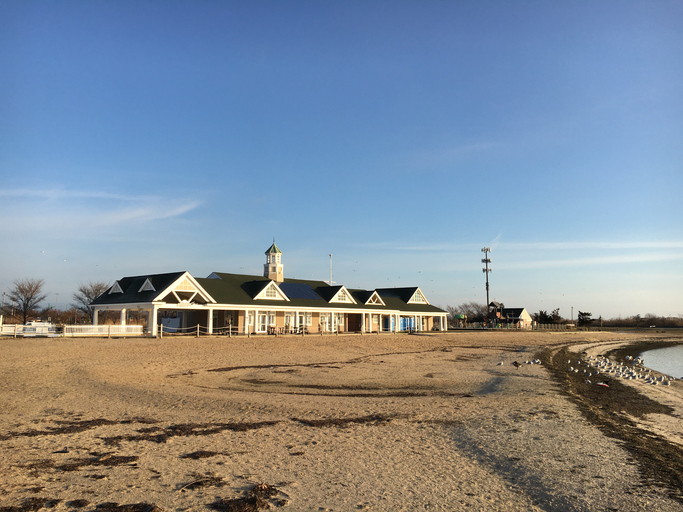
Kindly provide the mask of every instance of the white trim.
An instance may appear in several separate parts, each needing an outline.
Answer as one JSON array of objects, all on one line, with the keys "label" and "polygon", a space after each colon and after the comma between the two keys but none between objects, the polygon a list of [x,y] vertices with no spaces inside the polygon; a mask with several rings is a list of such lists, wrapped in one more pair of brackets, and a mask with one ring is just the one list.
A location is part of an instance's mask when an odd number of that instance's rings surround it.
[{"label": "white trim", "polygon": [[138,291],[138,293],[145,291],[156,291],[156,290],[151,282],[149,278],[147,278]]},{"label": "white trim", "polygon": [[376,290],[375,290],[365,303],[365,305],[379,305],[387,307],[386,306],[386,305]]},{"label": "white trim", "polygon": [[123,293],[123,291],[118,281],[116,281],[109,291],[108,294],[117,293]]},{"label": "white trim", "polygon": [[[348,290],[343,284],[335,294],[329,301],[329,303],[346,303],[357,304],[357,303]],[[340,296],[343,292],[345,297],[341,298]]]},{"label": "white trim", "polygon": [[[290,301],[290,300],[277,284],[276,282],[271,280],[254,298],[254,300],[269,300]],[[269,290],[275,290],[275,296],[267,296]]]},{"label": "white trim", "polygon": [[[187,271],[183,273],[183,274],[157,296],[157,299],[161,301],[170,293],[174,293],[174,294],[178,300],[182,300],[175,293],[177,287],[186,280],[187,280],[194,289],[194,293],[189,300],[194,300],[197,295],[198,295],[207,303],[215,304],[216,302]],[[178,290],[181,292],[188,292],[191,290]]]},{"label": "white trim", "polygon": [[[407,303],[410,304],[421,304],[430,305],[430,304],[423,292],[421,291],[419,287],[418,287]],[[422,300],[420,300],[415,297],[421,297]]]}]

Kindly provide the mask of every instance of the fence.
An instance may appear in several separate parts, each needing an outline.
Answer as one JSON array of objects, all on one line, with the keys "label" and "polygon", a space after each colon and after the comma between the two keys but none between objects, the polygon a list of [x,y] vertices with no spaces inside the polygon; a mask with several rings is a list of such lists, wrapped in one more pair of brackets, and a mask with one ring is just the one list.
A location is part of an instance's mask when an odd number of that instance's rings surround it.
[{"label": "fence", "polygon": [[62,336],[66,337],[89,336],[105,336],[109,337],[114,336],[143,336],[144,334],[143,326],[135,325],[91,325],[75,326],[67,325],[63,327]]},{"label": "fence", "polygon": [[143,326],[135,325],[99,325],[95,326],[91,325],[74,326],[70,325],[56,327],[54,326],[44,332],[28,325],[12,324],[4,324],[0,326],[0,335],[4,336],[23,337],[39,337],[46,336],[53,337],[57,336],[70,337],[123,337],[145,336]]},{"label": "fence", "polygon": [[573,324],[534,324],[534,330],[551,330],[558,331],[573,330],[577,327]]}]

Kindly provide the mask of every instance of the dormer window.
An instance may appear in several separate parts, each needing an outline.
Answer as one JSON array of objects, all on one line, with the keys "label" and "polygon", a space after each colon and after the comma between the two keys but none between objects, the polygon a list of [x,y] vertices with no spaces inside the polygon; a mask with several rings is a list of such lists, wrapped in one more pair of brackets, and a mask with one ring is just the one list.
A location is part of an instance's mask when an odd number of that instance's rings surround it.
[{"label": "dormer window", "polygon": [[350,303],[355,304],[356,302],[343,285],[332,298],[329,302],[332,303]]},{"label": "dormer window", "polygon": [[254,298],[254,299],[269,300],[274,300],[289,301],[289,298],[282,291],[277,285],[274,281],[270,281]]},{"label": "dormer window", "polygon": [[411,298],[408,303],[417,303],[428,304],[428,302],[425,297],[419,289],[415,291],[415,292]]},{"label": "dormer window", "polygon": [[156,290],[149,279],[150,278],[147,278],[139,290],[139,292],[148,291],[156,291]]}]

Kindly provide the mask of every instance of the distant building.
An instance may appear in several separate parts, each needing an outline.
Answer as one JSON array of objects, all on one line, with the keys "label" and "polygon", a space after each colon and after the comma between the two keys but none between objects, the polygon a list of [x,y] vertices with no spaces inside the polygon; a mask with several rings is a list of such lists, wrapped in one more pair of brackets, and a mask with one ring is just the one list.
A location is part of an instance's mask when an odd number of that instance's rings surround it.
[{"label": "distant building", "polygon": [[382,288],[371,290],[349,289],[342,285],[331,285],[323,281],[284,279],[283,253],[274,243],[265,253],[264,276],[256,276],[215,272],[205,278],[195,278],[187,272],[181,272],[125,277],[117,281],[92,303],[95,326],[101,311],[120,311],[120,323],[125,324],[130,312],[145,313],[147,333],[156,336],[159,323],[167,330],[181,330],[199,325],[204,331],[213,334],[229,331],[235,334],[268,333],[355,332],[388,332],[446,330],[446,312],[430,304],[420,287]]},{"label": "distant building", "polygon": [[532,318],[525,308],[505,308],[504,304],[493,301],[489,305],[489,318],[493,323],[503,325],[507,327],[511,327],[523,329],[530,329],[532,326]]}]

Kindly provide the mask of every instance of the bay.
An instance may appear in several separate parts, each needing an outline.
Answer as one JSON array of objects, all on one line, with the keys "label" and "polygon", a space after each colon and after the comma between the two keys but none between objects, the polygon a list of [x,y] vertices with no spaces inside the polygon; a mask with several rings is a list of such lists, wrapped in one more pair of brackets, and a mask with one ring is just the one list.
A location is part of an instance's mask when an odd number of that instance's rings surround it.
[{"label": "bay", "polygon": [[646,351],[640,354],[644,361],[645,366],[661,373],[678,378],[683,378],[683,345],[670,346],[672,347],[660,348]]}]

